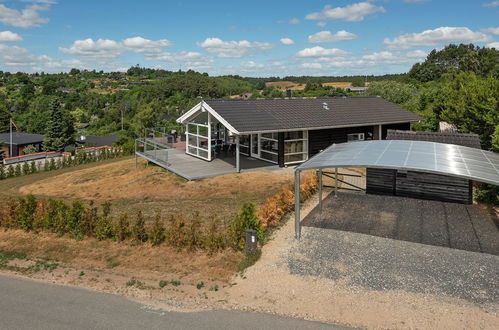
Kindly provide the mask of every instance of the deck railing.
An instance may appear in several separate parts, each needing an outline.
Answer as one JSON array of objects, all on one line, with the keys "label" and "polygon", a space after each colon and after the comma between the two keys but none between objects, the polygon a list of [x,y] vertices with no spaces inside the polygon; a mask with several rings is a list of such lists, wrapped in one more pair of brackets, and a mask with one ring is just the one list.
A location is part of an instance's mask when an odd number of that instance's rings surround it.
[{"label": "deck railing", "polygon": [[135,140],[135,153],[136,155],[146,159],[163,167],[169,167],[168,156],[168,151],[172,149],[171,147],[161,142],[161,140],[146,138],[140,138]]}]

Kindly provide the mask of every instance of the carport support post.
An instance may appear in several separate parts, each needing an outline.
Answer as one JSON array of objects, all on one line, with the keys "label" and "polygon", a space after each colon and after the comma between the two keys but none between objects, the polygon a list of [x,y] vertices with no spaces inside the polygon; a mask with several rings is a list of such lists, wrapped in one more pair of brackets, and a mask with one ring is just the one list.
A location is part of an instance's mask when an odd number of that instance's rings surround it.
[{"label": "carport support post", "polygon": [[299,240],[301,235],[300,216],[300,170],[295,170],[295,238]]},{"label": "carport support post", "polygon": [[238,135],[236,135],[236,172],[240,173],[240,136]]},{"label": "carport support post", "polygon": [[322,169],[319,169],[318,173],[319,177],[319,209],[322,214],[323,204],[323,173]]},{"label": "carport support post", "polygon": [[335,168],[335,191],[334,189],[335,195],[334,194],[335,198],[337,196],[338,188],[338,168]]}]

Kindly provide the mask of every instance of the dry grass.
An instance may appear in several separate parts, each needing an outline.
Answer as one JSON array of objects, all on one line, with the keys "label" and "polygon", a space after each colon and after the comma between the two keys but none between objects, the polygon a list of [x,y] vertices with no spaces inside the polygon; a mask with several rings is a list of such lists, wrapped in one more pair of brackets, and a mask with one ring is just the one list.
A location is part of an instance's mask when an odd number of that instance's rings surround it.
[{"label": "dry grass", "polygon": [[[137,169],[133,158],[91,164],[49,172],[44,172],[0,181],[0,199],[33,194],[40,198],[54,198],[70,201],[74,200],[95,201],[98,205],[106,201],[112,201],[112,210],[115,221],[122,212],[127,211],[132,222],[140,209],[147,220],[151,221],[157,213],[161,214],[163,220],[168,220],[169,216],[181,214],[188,216],[197,211],[201,216],[201,220],[206,224],[215,217],[225,222],[232,220],[245,202],[253,202],[259,205],[284,187],[292,184],[293,178],[292,173],[284,174],[267,171],[259,171],[234,174],[192,182],[188,182],[175,175],[155,166],[145,166],[145,162],[139,162]],[[149,276],[152,271],[184,277],[190,281],[199,279],[216,278],[226,282],[237,270],[239,264],[244,258],[243,254],[227,249],[217,254],[209,254],[203,251],[178,250],[164,245],[153,247],[148,244],[133,247],[129,244],[110,241],[99,241],[89,238],[80,241],[47,233],[34,234],[11,230],[0,233],[0,250],[21,250],[36,258],[48,258],[82,269],[102,269],[111,263],[119,263],[118,271],[138,277]]]},{"label": "dry grass", "polygon": [[327,86],[338,88],[347,88],[352,86],[352,83],[350,82],[331,82],[327,83],[323,83],[322,86],[326,87]]},{"label": "dry grass", "polygon": [[[228,220],[236,214],[243,203],[248,202],[262,203],[265,199],[274,194],[285,186],[291,184],[293,179],[291,174],[278,174],[268,171],[247,172],[206,179],[200,181],[188,182],[173,174],[154,166],[146,167],[142,161],[136,169],[134,159],[120,161],[82,169],[77,168],[72,171],[38,179],[33,176],[34,180],[27,182],[23,180],[21,186],[14,184],[10,193],[23,195],[31,194],[68,200],[92,200],[99,204],[105,201],[112,201],[114,212],[127,211],[132,214],[141,210],[147,218],[153,218],[158,211],[164,218],[176,214],[190,214],[197,211],[206,216],[215,215],[223,219]],[[0,190],[3,183],[8,183],[9,179],[0,183]],[[10,179],[17,180],[22,178]]]},{"label": "dry grass", "polygon": [[275,82],[267,82],[266,85],[268,87],[274,87],[280,90],[284,90],[288,89],[295,90],[302,90],[305,88],[306,84],[297,83],[290,81],[279,81]]}]

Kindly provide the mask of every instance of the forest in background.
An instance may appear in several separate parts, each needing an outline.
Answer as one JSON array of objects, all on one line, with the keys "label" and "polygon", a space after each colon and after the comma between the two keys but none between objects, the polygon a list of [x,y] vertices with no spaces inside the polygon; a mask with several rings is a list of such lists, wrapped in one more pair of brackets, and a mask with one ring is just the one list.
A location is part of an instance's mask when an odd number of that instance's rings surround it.
[{"label": "forest in background", "polygon": [[450,45],[439,51],[433,50],[424,62],[415,64],[408,73],[379,76],[345,76],[341,77],[323,76],[318,77],[302,76],[256,78],[236,76],[214,76],[192,71],[170,71],[133,66],[126,72],[102,72],[73,69],[67,73],[51,74],[37,73],[33,74],[0,72],[0,132],[6,132],[11,116],[20,131],[33,133],[46,134],[51,128],[50,121],[56,100],[67,123],[73,123],[76,131],[97,135],[121,134],[120,144],[130,143],[134,138],[142,135],[146,127],[174,126],[174,118],[198,103],[200,98],[227,98],[252,92],[253,97],[285,97],[285,91],[265,85],[269,82],[288,81],[306,84],[303,90],[292,91],[294,97],[342,96],[347,94],[343,89],[321,85],[330,82],[350,82],[355,86],[362,86],[366,80],[370,83],[366,95],[378,95],[424,117],[425,121],[415,125],[414,129],[436,131],[439,121],[446,121],[457,126],[461,132],[480,134],[483,149],[499,151],[499,51],[470,45]]}]

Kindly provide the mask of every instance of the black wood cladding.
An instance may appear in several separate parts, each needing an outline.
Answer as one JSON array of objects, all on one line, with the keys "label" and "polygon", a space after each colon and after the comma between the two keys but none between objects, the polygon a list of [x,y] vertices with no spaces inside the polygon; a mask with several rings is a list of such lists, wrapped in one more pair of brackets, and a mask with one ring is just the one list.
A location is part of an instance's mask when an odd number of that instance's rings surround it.
[{"label": "black wood cladding", "polygon": [[377,169],[367,168],[366,192],[371,194],[392,195],[407,197],[468,204],[472,204],[472,185],[470,180],[437,174],[413,171],[401,171],[385,169]]}]

